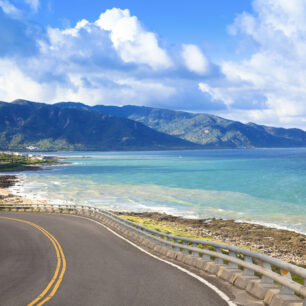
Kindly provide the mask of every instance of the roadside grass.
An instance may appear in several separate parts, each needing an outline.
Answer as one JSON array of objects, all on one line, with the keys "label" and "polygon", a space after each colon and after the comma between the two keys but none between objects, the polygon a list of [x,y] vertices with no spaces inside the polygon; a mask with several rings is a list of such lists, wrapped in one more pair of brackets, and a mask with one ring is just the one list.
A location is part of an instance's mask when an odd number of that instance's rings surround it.
[{"label": "roadside grass", "polygon": [[217,242],[221,242],[214,239],[212,238],[214,237],[208,236],[204,237],[191,232],[187,232],[183,227],[177,226],[173,226],[159,222],[154,220],[154,221],[147,218],[137,217],[139,216],[133,216],[121,215],[119,216],[128,220],[147,227],[154,230],[158,231],[162,233],[189,238],[194,239],[198,239]]},{"label": "roadside grass", "polygon": [[[120,213],[120,217],[121,217],[136,223],[161,232],[161,233],[170,234],[175,236],[179,236],[187,238],[204,240],[209,241],[221,243],[224,243],[224,241],[218,240],[216,239],[212,236],[202,236],[190,231],[188,231],[182,226],[175,226],[175,227],[168,224],[166,224],[162,221],[150,220],[152,219],[141,217],[136,216],[122,215]],[[239,245],[237,247],[241,248],[258,252],[260,252],[256,250],[242,245],[243,246]]]}]

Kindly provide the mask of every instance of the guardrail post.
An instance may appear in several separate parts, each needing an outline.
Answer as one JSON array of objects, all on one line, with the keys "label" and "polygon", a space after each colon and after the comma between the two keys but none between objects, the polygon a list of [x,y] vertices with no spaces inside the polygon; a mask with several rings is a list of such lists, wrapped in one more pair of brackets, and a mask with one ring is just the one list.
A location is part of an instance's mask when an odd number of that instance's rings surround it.
[{"label": "guardrail post", "polygon": [[[210,255],[204,254],[203,253],[202,260],[206,261],[210,261],[211,260]],[[207,249],[207,245],[204,245],[204,243],[202,248],[204,249]]]},{"label": "guardrail post", "polygon": [[[238,265],[235,263],[231,262],[230,261],[228,266],[231,268],[238,268]],[[232,257],[236,258],[236,253],[232,251],[229,251],[229,256]]]},{"label": "guardrail post", "polygon": [[[217,264],[223,264],[223,259],[217,257],[215,261]],[[221,254],[222,252],[221,248],[218,248],[217,246],[216,251],[217,253]]]},{"label": "guardrail post", "polygon": [[152,233],[148,230],[145,231],[150,235],[146,237],[148,238],[146,239],[150,239],[148,240],[152,241]]},{"label": "guardrail post", "polygon": [[[174,249],[176,251],[180,251],[180,247],[175,246]],[[174,243],[179,244],[179,240],[175,239],[174,242]]]},{"label": "guardrail post", "polygon": [[[281,272],[280,270],[282,276],[290,280],[292,280],[291,273],[289,271],[282,269],[281,268]],[[291,289],[285,286],[282,286],[281,291],[281,293],[286,294],[294,294],[294,291]]]},{"label": "guardrail post", "polygon": [[[187,249],[183,248],[182,252],[183,254],[187,254],[188,256],[189,252]],[[184,246],[187,246],[187,242],[183,240],[182,243]]]},{"label": "guardrail post", "polygon": [[[254,275],[254,271],[249,269],[245,268],[243,274],[245,275],[252,276]],[[249,256],[244,256],[244,260],[249,263],[253,264],[252,258]]]},{"label": "guardrail post", "polygon": [[[199,252],[195,251],[192,251],[192,256],[195,257],[199,257]],[[197,243],[193,243],[193,247],[196,248],[198,248],[198,244]]]},{"label": "guardrail post", "polygon": [[[163,235],[159,235],[159,238],[163,240],[165,240],[165,237]],[[165,246],[166,245],[165,242],[161,241],[163,242],[160,242],[161,246]]]},{"label": "guardrail post", "polygon": [[[172,246],[171,245],[167,243],[166,246],[168,249],[172,249]],[[172,243],[171,238],[167,237],[167,241],[171,243],[171,241]]]},{"label": "guardrail post", "polygon": [[[261,281],[264,283],[269,284],[273,284],[273,280],[272,279],[268,277],[263,275]],[[262,267],[267,270],[271,271],[272,269],[271,270],[271,266],[270,264],[266,262],[262,262]]]}]

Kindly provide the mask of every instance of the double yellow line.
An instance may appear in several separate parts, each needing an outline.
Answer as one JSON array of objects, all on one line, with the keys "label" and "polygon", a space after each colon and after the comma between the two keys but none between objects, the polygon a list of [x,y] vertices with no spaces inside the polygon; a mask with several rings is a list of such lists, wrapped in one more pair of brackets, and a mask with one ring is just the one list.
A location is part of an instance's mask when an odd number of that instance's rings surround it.
[{"label": "double yellow line", "polygon": [[38,297],[28,304],[28,306],[39,306],[43,305],[53,297],[57,291],[62,281],[66,268],[66,260],[61,246],[54,236],[47,231],[45,229],[34,223],[29,221],[20,219],[5,217],[0,217],[1,219],[5,219],[24,223],[28,224],[34,227],[43,233],[52,243],[55,249],[57,258],[57,264],[56,269],[51,280],[47,285],[44,290],[40,293]]}]

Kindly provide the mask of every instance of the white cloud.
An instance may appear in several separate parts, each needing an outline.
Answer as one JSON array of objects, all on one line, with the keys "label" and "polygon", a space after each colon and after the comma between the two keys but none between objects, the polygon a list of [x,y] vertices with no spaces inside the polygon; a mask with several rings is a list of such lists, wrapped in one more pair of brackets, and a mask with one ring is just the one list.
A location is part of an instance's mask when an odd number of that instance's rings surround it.
[{"label": "white cloud", "polygon": [[257,122],[281,125],[306,127],[305,121],[301,121],[306,115],[306,2],[302,0],[253,0],[254,14],[243,13],[237,17],[234,23],[230,28],[230,33],[234,35],[242,35],[252,39],[258,47],[249,58],[241,61],[225,61],[220,64],[223,73],[226,79],[207,87],[201,88],[203,92],[209,93],[213,99],[221,99],[228,107],[228,111],[233,114],[239,115],[238,119],[245,121],[253,117]]},{"label": "white cloud", "polygon": [[[3,11],[6,14],[12,18],[17,19],[21,19],[23,15],[21,10],[16,7],[11,1],[5,0],[0,0],[0,7]],[[36,12],[38,10],[39,4],[39,0],[25,0],[26,3],[30,6],[32,10]]]},{"label": "white cloud", "polygon": [[200,82],[198,85],[200,90],[204,93],[206,93],[215,101],[222,101],[228,106],[230,106],[234,101],[231,94],[231,88],[225,88],[219,89],[221,88],[215,88],[206,83]]},{"label": "white cloud", "polygon": [[191,71],[196,73],[200,75],[204,75],[208,73],[209,71],[209,62],[206,57],[201,51],[200,48],[195,45],[189,44],[185,44],[184,46],[183,44],[182,55],[183,59],[187,68]]},{"label": "white cloud", "polygon": [[[38,38],[39,52],[34,56],[26,58],[16,57],[0,59],[0,99],[7,101],[22,98],[37,101],[55,102],[60,101],[79,101],[90,104],[141,104],[146,105],[154,100],[161,101],[170,97],[176,93],[175,88],[171,85],[167,85],[162,78],[150,78],[152,74],[162,72],[173,64],[166,52],[158,46],[158,42],[155,34],[145,31],[140,25],[136,17],[131,17],[127,10],[112,9],[103,13],[97,22],[90,22],[84,19],[78,22],[74,27],[63,30],[49,27],[46,32],[47,39],[42,37]],[[143,69],[148,74],[146,78],[137,77],[137,69]]]},{"label": "white cloud", "polygon": [[[9,49],[7,44],[4,50],[8,56],[0,58],[0,100],[8,101],[20,98],[51,103],[58,101],[78,101],[90,104],[111,104],[118,105],[131,104],[164,107],[192,108],[200,109],[204,103],[220,108],[220,103],[203,102],[201,93],[197,84],[206,66],[206,58],[196,46],[192,45],[186,46],[186,50],[194,50],[197,55],[197,61],[201,70],[191,71],[182,64],[182,55],[180,51],[176,55],[175,50],[183,50],[180,46],[176,48],[166,49],[161,46],[155,33],[146,30],[135,16],[131,16],[130,11],[113,8],[102,13],[98,19],[93,22],[83,19],[77,22],[75,26],[62,29],[49,27],[45,29],[30,28],[30,23],[25,21],[25,15],[20,21],[11,24],[11,33],[15,40]],[[29,37],[25,35],[17,35],[15,29],[21,28],[26,35],[31,35],[31,44],[28,43]],[[32,2],[33,8],[40,4]],[[28,53],[23,52],[27,46]],[[20,54],[14,49],[21,50]]]},{"label": "white cloud", "polygon": [[39,0],[25,0],[26,3],[36,12],[38,9],[40,2],[39,4]]},{"label": "white cloud", "polygon": [[110,38],[116,51],[118,52],[123,61],[129,63],[146,64],[150,66],[154,69],[164,69],[172,67],[172,62],[166,51],[159,46],[156,34],[147,31],[143,29],[136,16],[131,16],[129,10],[123,10],[116,8],[114,8],[101,14],[96,23],[100,28],[110,33]]},{"label": "white cloud", "polygon": [[13,4],[6,0],[0,0],[0,7],[3,11],[6,14],[13,18],[20,18],[21,16],[21,11],[14,6]]},{"label": "white cloud", "polygon": [[[7,101],[11,101],[17,98],[29,99],[30,101],[33,97],[37,98],[37,101],[43,101],[49,94],[53,92],[53,88],[48,84],[47,86],[39,83],[32,79],[20,70],[16,64],[16,63],[11,60],[7,59],[0,59],[0,96],[2,100]],[[15,94],[18,93],[18,96]]]}]

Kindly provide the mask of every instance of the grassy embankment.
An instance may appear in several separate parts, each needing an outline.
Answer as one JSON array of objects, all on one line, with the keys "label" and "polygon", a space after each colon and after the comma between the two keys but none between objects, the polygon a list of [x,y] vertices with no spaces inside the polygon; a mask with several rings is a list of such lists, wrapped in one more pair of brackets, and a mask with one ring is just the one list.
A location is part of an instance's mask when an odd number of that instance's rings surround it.
[{"label": "grassy embankment", "polygon": [[189,238],[196,239],[202,239],[210,241],[221,242],[216,240],[209,236],[205,237],[196,234],[192,232],[187,232],[184,228],[179,226],[175,226],[175,227],[155,220],[151,220],[148,218],[146,218],[135,216],[120,215],[120,218],[121,217],[147,227],[154,230],[158,231],[162,233]]}]

